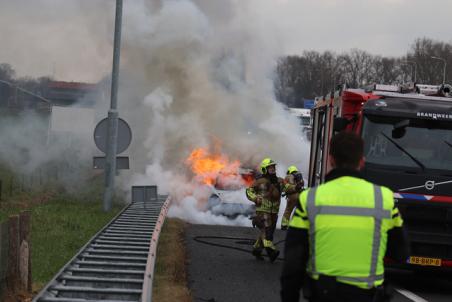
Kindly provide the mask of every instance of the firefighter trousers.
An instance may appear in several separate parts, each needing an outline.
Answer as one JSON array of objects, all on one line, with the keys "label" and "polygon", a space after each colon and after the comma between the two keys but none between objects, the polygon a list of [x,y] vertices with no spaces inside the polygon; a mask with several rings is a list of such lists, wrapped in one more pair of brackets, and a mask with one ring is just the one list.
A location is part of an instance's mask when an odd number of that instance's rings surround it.
[{"label": "firefighter trousers", "polygon": [[254,218],[254,222],[259,230],[259,235],[255,243],[253,248],[256,253],[256,251],[261,252],[265,247],[266,249],[277,250],[273,243],[273,236],[276,228],[277,218],[278,217],[277,213],[272,214],[263,212],[256,212],[256,216]]}]

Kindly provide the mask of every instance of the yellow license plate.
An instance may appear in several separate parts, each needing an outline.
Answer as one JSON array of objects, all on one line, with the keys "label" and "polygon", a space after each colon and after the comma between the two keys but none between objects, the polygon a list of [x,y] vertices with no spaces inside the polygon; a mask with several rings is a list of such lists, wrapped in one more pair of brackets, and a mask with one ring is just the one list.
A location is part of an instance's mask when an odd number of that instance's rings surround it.
[{"label": "yellow license plate", "polygon": [[411,256],[409,260],[409,262],[410,264],[426,266],[441,266],[441,259],[436,258],[432,258],[422,257]]}]

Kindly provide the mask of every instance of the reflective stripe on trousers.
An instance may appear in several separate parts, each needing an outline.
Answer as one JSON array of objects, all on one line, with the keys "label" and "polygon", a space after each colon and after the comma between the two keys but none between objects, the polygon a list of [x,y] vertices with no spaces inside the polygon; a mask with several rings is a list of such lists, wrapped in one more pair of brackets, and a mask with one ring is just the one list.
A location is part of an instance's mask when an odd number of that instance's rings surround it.
[{"label": "reflective stripe on trousers", "polygon": [[311,188],[308,192],[307,201],[307,207],[308,217],[310,224],[309,236],[310,238],[311,272],[314,274],[319,274],[316,269],[315,256],[315,232],[316,230],[315,219],[318,214],[344,215],[359,216],[370,216],[375,218],[372,250],[371,257],[370,275],[363,277],[343,277],[337,276],[337,280],[356,282],[366,282],[369,288],[373,287],[375,281],[383,280],[384,276],[376,274],[377,268],[381,237],[381,224],[383,218],[391,218],[391,211],[383,209],[383,200],[381,188],[374,184],[374,202],[375,206],[373,209],[347,206],[327,206],[323,205],[319,206],[315,205],[316,187]]}]

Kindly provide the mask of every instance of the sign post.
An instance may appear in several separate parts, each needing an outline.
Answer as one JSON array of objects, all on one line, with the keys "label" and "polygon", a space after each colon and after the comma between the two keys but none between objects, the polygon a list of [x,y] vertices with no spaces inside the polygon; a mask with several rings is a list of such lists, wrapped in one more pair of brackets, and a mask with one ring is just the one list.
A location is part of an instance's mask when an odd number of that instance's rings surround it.
[{"label": "sign post", "polygon": [[119,74],[120,52],[121,38],[122,16],[122,12],[123,0],[116,0],[116,8],[115,25],[114,38],[113,61],[112,73],[111,94],[111,105],[108,114],[108,147],[106,155],[105,176],[105,189],[103,199],[103,208],[105,212],[109,212],[111,209],[115,181],[116,167],[116,155],[118,132],[118,116],[117,103],[118,81]]}]

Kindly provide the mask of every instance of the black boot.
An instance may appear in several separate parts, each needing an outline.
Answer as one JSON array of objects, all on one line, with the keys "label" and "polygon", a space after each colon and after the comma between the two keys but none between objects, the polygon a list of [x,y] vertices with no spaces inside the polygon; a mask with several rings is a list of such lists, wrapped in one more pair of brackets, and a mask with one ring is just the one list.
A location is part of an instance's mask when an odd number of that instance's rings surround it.
[{"label": "black boot", "polygon": [[258,260],[262,260],[260,261],[264,260],[264,257],[262,255],[262,250],[258,249],[253,249],[252,251],[252,255]]},{"label": "black boot", "polygon": [[273,263],[278,257],[280,252],[279,251],[275,249],[267,248],[266,250],[269,257],[270,262]]}]

